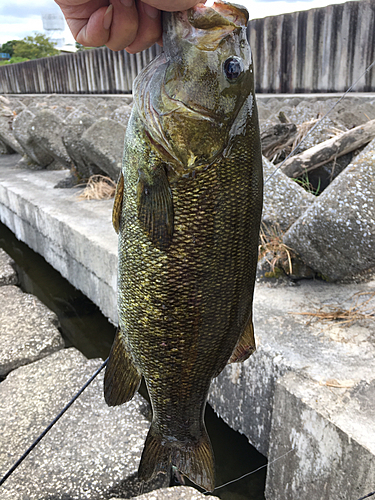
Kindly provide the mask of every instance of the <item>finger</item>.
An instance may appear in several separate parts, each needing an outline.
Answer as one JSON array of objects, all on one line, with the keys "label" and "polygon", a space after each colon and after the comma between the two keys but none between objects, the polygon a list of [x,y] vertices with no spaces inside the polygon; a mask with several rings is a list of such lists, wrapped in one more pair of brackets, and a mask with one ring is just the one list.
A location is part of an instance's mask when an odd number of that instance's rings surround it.
[{"label": "finger", "polygon": [[111,0],[113,7],[113,17],[110,29],[110,35],[106,44],[108,48],[114,51],[122,50],[131,44],[136,38],[138,30],[138,16],[136,0]]},{"label": "finger", "polygon": [[139,21],[137,34],[133,42],[125,49],[130,53],[134,53],[139,52],[148,48],[160,40],[162,34],[161,17],[161,11],[140,0],[137,1]]},{"label": "finger", "polygon": [[109,4],[108,0],[93,0],[86,2],[80,4],[74,5],[72,0],[65,0],[67,1],[58,3],[66,19],[68,25],[75,39],[84,46],[97,46],[104,45],[107,41],[109,37],[109,30],[104,28],[104,20],[108,26],[114,11],[109,9]]},{"label": "finger", "polygon": [[110,33],[108,27],[111,24],[113,15],[113,7],[107,5],[96,10],[88,17],[84,17],[78,13],[72,12],[75,9],[71,9],[71,13],[65,14],[67,23],[73,35],[77,42],[85,46],[97,47],[103,45],[108,41]]},{"label": "finger", "polygon": [[186,10],[190,8],[199,3],[205,3],[205,0],[143,0],[148,4],[160,10],[171,11],[181,11]]}]

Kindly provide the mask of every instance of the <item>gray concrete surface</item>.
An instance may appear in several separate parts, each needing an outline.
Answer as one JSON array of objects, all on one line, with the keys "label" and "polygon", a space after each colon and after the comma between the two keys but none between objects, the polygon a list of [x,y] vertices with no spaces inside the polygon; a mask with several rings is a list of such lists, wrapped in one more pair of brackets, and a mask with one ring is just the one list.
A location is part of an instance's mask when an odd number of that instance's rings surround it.
[{"label": "gray concrete surface", "polygon": [[309,266],[331,280],[338,280],[375,270],[375,140],[373,140],[353,161],[325,190],[285,234],[283,240],[286,245],[294,249]]},{"label": "gray concrete surface", "polygon": [[[233,428],[245,434],[253,445],[262,453],[268,457],[270,442],[270,433],[274,408],[274,394],[276,381],[287,372],[298,373],[320,384],[331,380],[344,381],[350,380],[350,384],[354,387],[363,382],[370,383],[375,380],[375,326],[374,319],[355,322],[350,325],[332,321],[319,322],[312,316],[297,313],[316,313],[322,308],[327,311],[337,307],[346,310],[355,305],[356,301],[367,300],[375,290],[375,281],[354,285],[339,285],[307,280],[298,285],[257,283],[254,300],[254,324],[257,343],[257,350],[245,363],[229,365],[213,382],[209,401],[217,413]],[[375,296],[367,306],[370,311],[375,309]],[[367,433],[375,433],[375,429],[368,425]],[[359,296],[355,293],[365,293]]]},{"label": "gray concrete surface", "polygon": [[104,201],[83,201],[78,198],[81,189],[54,189],[55,185],[67,176],[67,171],[32,171],[12,169],[19,158],[18,154],[0,158],[0,220],[10,228],[20,240],[26,243],[34,250],[40,254],[69,281],[91,299],[113,323],[117,323],[116,285],[117,279],[117,236],[111,225],[112,200]]},{"label": "gray concrete surface", "polygon": [[24,293],[16,286],[1,286],[0,291],[0,340],[1,344],[0,355],[0,376],[4,376],[19,366],[25,365],[42,358],[64,347],[64,342],[58,329],[58,317],[36,298],[32,295]]},{"label": "gray concrete surface", "polygon": [[117,180],[119,176],[121,169],[124,144],[124,140],[126,128],[120,123],[108,118],[101,118],[96,122],[82,134],[82,142],[85,148],[87,156],[91,162],[106,173],[110,177]]},{"label": "gray concrete surface", "polygon": [[[341,380],[342,388],[322,385],[306,377],[288,372],[276,385],[269,453],[268,457],[270,462],[292,449],[284,459],[276,461],[269,469],[267,479],[266,498],[271,500],[296,500],[324,499],[356,500],[374,491],[375,481],[375,435],[374,431],[375,411],[375,381],[368,382],[363,380],[352,387],[351,380]],[[285,487],[280,489],[281,482]]]},{"label": "gray concrete surface", "polygon": [[[283,452],[286,439],[281,433],[273,432],[274,419],[285,420],[285,428],[289,425],[288,418],[275,395],[278,380],[287,373],[304,377],[320,390],[343,391],[340,387],[332,386],[332,381],[349,384],[353,391],[372,386],[375,379],[375,344],[373,320],[357,321],[349,325],[334,321],[318,322],[311,316],[292,314],[297,313],[317,313],[322,307],[329,311],[330,306],[347,310],[358,301],[367,300],[375,289],[375,281],[356,284],[336,284],[323,282],[305,281],[298,285],[257,283],[254,304],[254,319],[258,350],[245,363],[231,365],[213,382],[209,401],[216,411],[233,428],[242,432],[260,452],[270,457]],[[77,200],[77,190],[52,190],[53,186],[61,172],[29,172],[13,170],[8,167],[0,167],[0,217],[18,236],[46,257],[48,261],[92,299],[112,321],[116,323],[116,236],[110,225],[111,201],[85,202]],[[305,426],[310,427],[313,438],[307,441],[303,452],[308,456],[314,453],[313,442],[323,439],[313,423],[319,416],[327,426],[331,424],[346,435],[341,445],[344,454],[351,452],[349,436],[362,441],[340,425],[339,414],[344,415],[354,393],[347,392],[348,402],[327,407],[330,413],[320,414],[316,406],[309,413],[309,421],[298,424],[297,431],[303,436]],[[355,499],[357,490],[355,485],[350,491],[347,481],[332,481],[335,495],[328,484],[320,499],[336,498],[338,491]],[[293,478],[283,470],[274,478],[269,471],[267,482],[268,492],[277,486],[282,492]],[[374,459],[374,453],[359,445],[356,449],[356,460],[371,468]],[[315,491],[312,482],[316,476],[313,468],[304,476],[305,486],[304,498],[314,498]],[[287,404],[302,407],[304,394],[286,391]],[[362,432],[373,440],[375,429],[371,422],[363,418]],[[328,445],[321,448],[321,460],[331,460]],[[374,310],[374,297],[364,310]],[[77,280],[75,269],[80,269],[81,280]],[[273,500],[271,492],[267,500]]]},{"label": "gray concrete surface", "polygon": [[18,281],[17,274],[13,266],[14,262],[10,257],[4,250],[0,248],[0,286],[12,285],[16,285]]},{"label": "gray concrete surface", "polygon": [[316,198],[305,190],[299,185],[286,176],[280,169],[276,170],[277,166],[272,163],[263,156],[263,173],[265,182],[264,189],[264,206],[262,216],[262,222],[275,226],[284,231],[290,227],[312,204]]},{"label": "gray concrete surface", "polygon": [[[149,423],[144,415],[149,411],[147,403],[138,394],[128,404],[113,408],[107,407],[103,395],[103,374],[101,373],[38,445],[23,463],[2,486],[0,500],[32,500],[65,498],[72,500],[107,498],[115,496],[130,498],[138,493],[140,485],[136,476],[140,458]],[[88,360],[74,348],[62,350],[43,359],[13,371],[0,385],[0,430],[0,478],[7,471],[101,364],[102,360]],[[146,491],[165,486],[166,476],[159,475],[156,481],[146,485]]]}]

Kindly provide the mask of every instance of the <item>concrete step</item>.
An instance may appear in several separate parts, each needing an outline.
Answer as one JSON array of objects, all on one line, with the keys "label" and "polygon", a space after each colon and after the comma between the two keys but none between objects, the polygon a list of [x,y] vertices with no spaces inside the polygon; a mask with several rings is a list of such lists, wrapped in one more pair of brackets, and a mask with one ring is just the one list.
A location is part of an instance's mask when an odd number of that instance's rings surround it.
[{"label": "concrete step", "polygon": [[19,158],[18,154],[0,157],[0,191],[1,221],[9,227],[18,238],[40,254],[56,269],[77,288],[99,306],[105,316],[115,323],[117,322],[116,284],[117,280],[117,236],[111,225],[112,200],[98,201],[94,200],[84,201],[78,197],[82,189],[55,189],[54,186],[68,175],[68,171],[42,171],[20,170],[14,168]]}]

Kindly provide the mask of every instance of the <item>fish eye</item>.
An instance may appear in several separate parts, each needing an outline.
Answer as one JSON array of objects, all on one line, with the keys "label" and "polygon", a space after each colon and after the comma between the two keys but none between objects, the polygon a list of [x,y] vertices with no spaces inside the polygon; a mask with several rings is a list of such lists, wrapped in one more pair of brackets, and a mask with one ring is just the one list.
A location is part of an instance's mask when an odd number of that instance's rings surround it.
[{"label": "fish eye", "polygon": [[230,83],[235,83],[241,75],[243,73],[244,69],[243,61],[239,58],[235,56],[231,56],[233,57],[230,57],[225,61],[223,66],[225,75],[227,79]]}]

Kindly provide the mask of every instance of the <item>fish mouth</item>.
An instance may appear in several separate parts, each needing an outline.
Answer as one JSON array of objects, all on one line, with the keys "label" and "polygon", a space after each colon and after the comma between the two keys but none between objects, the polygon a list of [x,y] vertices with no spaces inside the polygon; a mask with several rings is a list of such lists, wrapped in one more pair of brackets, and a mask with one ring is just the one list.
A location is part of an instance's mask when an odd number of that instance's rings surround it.
[{"label": "fish mouth", "polygon": [[210,30],[220,28],[227,26],[237,27],[240,26],[246,26],[249,18],[249,14],[246,8],[242,6],[219,0],[214,2],[212,6],[208,8],[205,4],[200,3],[188,10],[188,21],[194,28],[199,29]]},{"label": "fish mouth", "polygon": [[200,3],[186,11],[163,13],[163,43],[164,47],[168,47],[171,53],[175,51],[170,46],[176,43],[177,39],[185,40],[195,45],[198,49],[211,51],[216,49],[222,40],[233,32],[237,32],[246,28],[249,17],[249,13],[245,7],[220,0],[218,0],[210,7]]}]

